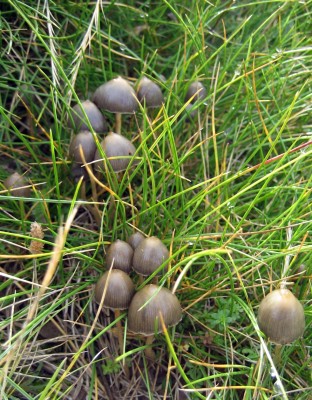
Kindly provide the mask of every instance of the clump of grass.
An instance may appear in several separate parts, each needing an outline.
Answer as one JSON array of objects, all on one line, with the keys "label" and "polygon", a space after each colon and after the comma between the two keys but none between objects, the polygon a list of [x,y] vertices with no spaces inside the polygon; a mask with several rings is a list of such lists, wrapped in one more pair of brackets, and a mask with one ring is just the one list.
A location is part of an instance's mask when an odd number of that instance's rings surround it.
[{"label": "clump of grass", "polygon": [[[5,399],[128,398],[196,398],[267,399],[272,397],[309,399],[311,385],[309,344],[311,340],[311,271],[309,234],[311,230],[311,101],[310,2],[251,2],[243,4],[228,2],[158,2],[96,3],[63,4],[8,1],[1,14],[2,46],[0,64],[1,76],[0,183],[14,170],[26,176],[32,187],[32,198],[17,199],[1,185],[0,288],[1,337],[0,364],[1,397]],[[174,288],[183,308],[183,322],[156,339],[154,346],[158,359],[154,369],[147,365],[141,345],[128,333],[124,340],[125,352],[116,360],[119,345],[110,333],[117,322],[111,313],[99,313],[93,301],[93,285],[103,270],[106,245],[116,238],[126,238],[136,230],[161,237],[170,250],[170,266],[160,284]],[[159,83],[165,96],[165,103],[153,120],[140,111],[135,117],[125,118],[123,129],[136,146],[138,163],[118,178],[113,175],[102,177],[99,198],[93,202],[91,186],[86,184],[87,200],[80,200],[81,181],[73,183],[70,177],[68,112],[73,104],[88,98],[99,85],[120,74],[134,82],[144,74]],[[304,306],[307,326],[303,338],[283,348],[277,365],[274,358],[275,347],[259,331],[256,319],[258,305],[265,294],[285,280]],[[198,108],[196,118],[189,122],[184,99],[189,83],[199,79],[207,89],[207,95]],[[31,225],[36,221],[43,227],[45,237],[37,237],[40,253],[29,251]],[[54,244],[69,214],[71,226],[55,258]],[[57,327],[56,336],[47,338],[42,335],[46,326]],[[90,211],[93,206],[101,211],[100,227]],[[129,362],[130,378],[123,374],[121,362]],[[114,120],[107,114],[109,126],[113,127]]]}]

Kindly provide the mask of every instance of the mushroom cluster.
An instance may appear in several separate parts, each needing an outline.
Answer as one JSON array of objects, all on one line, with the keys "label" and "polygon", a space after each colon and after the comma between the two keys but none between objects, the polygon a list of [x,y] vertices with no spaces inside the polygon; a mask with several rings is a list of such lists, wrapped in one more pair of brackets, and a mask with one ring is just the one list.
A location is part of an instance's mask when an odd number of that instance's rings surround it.
[{"label": "mushroom cluster", "polygon": [[129,331],[146,336],[146,357],[154,359],[154,353],[149,346],[152,342],[154,334],[162,332],[163,328],[161,318],[166,327],[174,326],[180,321],[182,313],[181,307],[177,298],[169,289],[153,284],[148,284],[135,293],[134,284],[129,275],[132,269],[140,275],[147,276],[160,269],[162,265],[165,270],[169,255],[169,252],[164,244],[159,239],[154,236],[146,238],[140,233],[136,232],[128,238],[128,242],[119,239],[111,243],[106,254],[106,264],[107,270],[100,278],[95,287],[95,301],[102,306],[114,310],[115,316],[117,320],[117,332],[121,352],[124,344],[123,338],[122,327],[120,321],[120,310],[124,310],[129,309],[128,314],[128,325]]}]

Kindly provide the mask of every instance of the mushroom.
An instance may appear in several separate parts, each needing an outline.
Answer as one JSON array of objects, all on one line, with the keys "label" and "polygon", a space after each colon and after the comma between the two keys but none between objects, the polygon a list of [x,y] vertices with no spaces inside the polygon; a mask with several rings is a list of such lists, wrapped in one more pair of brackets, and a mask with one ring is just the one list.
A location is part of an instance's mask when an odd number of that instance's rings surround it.
[{"label": "mushroom", "polygon": [[302,336],[305,328],[305,323],[304,310],[302,305],[292,293],[291,291],[285,288],[281,288],[273,291],[263,298],[260,304],[258,314],[258,322],[260,328],[272,342],[281,345],[292,342]]},{"label": "mushroom", "polygon": [[135,92],[131,85],[127,81],[120,76],[107,82],[97,88],[93,96],[93,102],[100,108],[116,114],[116,132],[119,133],[121,132],[121,115],[134,113],[138,109],[138,104]]},{"label": "mushroom", "polygon": [[17,172],[14,172],[14,173],[8,176],[3,183],[4,187],[8,190],[11,195],[18,197],[29,197],[31,194],[31,190],[25,178]]},{"label": "mushroom", "polygon": [[[130,161],[136,150],[134,146],[128,139],[121,135],[117,133],[110,132],[104,139],[100,144],[102,149],[110,163],[112,167],[115,172],[119,172],[125,170],[130,162]],[[102,159],[99,149],[97,149],[94,160],[99,160],[95,162],[95,168],[98,169],[104,163],[100,160]]]},{"label": "mushroom", "polygon": [[[79,164],[83,164],[85,162],[89,163],[93,161],[96,149],[96,144],[92,133],[87,130],[83,130],[73,137],[69,147],[69,157],[75,162]],[[83,157],[81,156],[83,152]]]},{"label": "mushroom", "polygon": [[130,303],[135,291],[134,284],[128,275],[123,271],[116,269],[111,269],[102,275],[96,284],[94,293],[96,302],[103,305],[104,308],[108,308],[114,310],[115,319],[118,319],[116,325],[118,340],[121,353],[123,348],[123,339],[122,328],[120,320],[120,310],[128,309]]},{"label": "mushroom", "polygon": [[[136,272],[142,276],[147,276],[151,274],[157,270],[169,257],[169,252],[165,245],[161,241],[161,240],[154,236],[143,239],[140,243],[139,243],[134,252],[133,261],[133,268]],[[166,264],[163,268],[167,268]]]},{"label": "mushroom", "polygon": [[108,268],[112,268],[124,271],[124,272],[129,273],[131,270],[132,266],[133,250],[131,246],[126,242],[121,240],[117,240],[111,244],[108,249],[106,256],[106,261]]},{"label": "mushroom", "polygon": [[[70,126],[77,131],[82,131],[89,130],[89,126],[91,125],[94,131],[98,133],[103,133],[106,131],[107,127],[106,123],[105,118],[101,112],[95,104],[89,100],[81,101],[81,104],[76,104],[72,109],[70,117]],[[88,125],[86,119],[90,120]]]},{"label": "mushroom", "polygon": [[[69,147],[69,158],[73,161],[71,169],[71,173],[74,179],[78,179],[82,176],[86,179],[88,177],[88,173],[82,164],[93,162],[96,149],[96,144],[92,133],[88,130],[84,130],[75,135],[72,140]],[[85,179],[83,183],[83,190],[85,190]]]},{"label": "mushroom", "polygon": [[199,81],[193,81],[188,88],[185,98],[185,102],[190,101],[188,100],[192,99],[191,102],[195,102],[197,101],[204,100],[207,95],[207,91],[203,84]]},{"label": "mushroom", "polygon": [[143,105],[145,104],[147,108],[155,108],[159,107],[163,104],[164,100],[164,97],[159,86],[151,80],[148,78],[144,76],[144,77],[140,79],[137,89],[137,97],[141,104]]},{"label": "mushroom", "polygon": [[[128,329],[133,332],[146,336],[146,345],[150,345],[154,339],[154,334],[162,332],[163,328],[160,321],[160,315],[162,316],[165,326],[168,327],[176,325],[182,319],[182,310],[178,299],[169,289],[152,284],[149,284],[135,294],[130,304],[128,312]],[[148,347],[145,352],[146,356],[151,359],[155,358],[154,352]]]},{"label": "mushroom", "polygon": [[130,236],[127,240],[128,244],[132,247],[133,250],[135,250],[144,238],[145,238],[143,234],[137,231],[131,235]]}]

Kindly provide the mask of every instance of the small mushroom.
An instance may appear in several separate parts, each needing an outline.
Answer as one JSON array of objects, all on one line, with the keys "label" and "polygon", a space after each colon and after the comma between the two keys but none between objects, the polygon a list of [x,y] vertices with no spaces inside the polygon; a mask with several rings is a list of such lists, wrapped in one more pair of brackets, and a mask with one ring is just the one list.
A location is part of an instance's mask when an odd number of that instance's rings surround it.
[{"label": "small mushroom", "polygon": [[98,88],[96,90],[93,96],[93,102],[100,108],[116,114],[116,132],[119,133],[121,132],[121,114],[130,114],[134,113],[138,109],[138,105],[135,92],[131,85],[127,81],[120,76],[105,83]]},{"label": "small mushroom", "polygon": [[[98,304],[102,303],[104,308],[113,309],[116,319],[120,317],[120,310],[124,310],[128,308],[135,292],[134,284],[128,275],[123,271],[117,269],[113,269],[104,273],[97,282],[95,288],[95,300]],[[117,332],[120,349],[122,352],[123,346],[123,336],[121,323],[119,319],[116,323]]]},{"label": "small mushroom", "polygon": [[[151,274],[157,270],[169,257],[169,252],[165,245],[161,241],[161,240],[154,236],[143,239],[136,248],[134,252],[133,261],[133,269],[139,274],[143,276],[147,276]],[[164,268],[168,267],[165,264]]]},{"label": "small mushroom", "polygon": [[127,241],[134,251],[136,249],[141,242],[145,238],[143,234],[137,231],[128,237]]},{"label": "small mushroom", "polygon": [[[133,332],[147,337],[146,342],[147,345],[151,344],[154,338],[154,334],[162,332],[163,329],[160,320],[160,315],[162,316],[165,326],[168,327],[176,325],[182,319],[182,310],[178,299],[169,289],[152,284],[149,284],[135,294],[130,304],[128,312],[128,329]],[[153,359],[155,358],[154,353],[150,348],[146,348],[146,353],[147,357]]]},{"label": "small mushroom", "polygon": [[8,176],[3,183],[4,187],[8,190],[11,195],[18,197],[30,197],[31,194],[31,190],[25,178],[17,172],[14,172],[14,173]]},{"label": "small mushroom", "polygon": [[260,304],[258,314],[258,322],[260,328],[272,342],[282,345],[283,344],[290,343],[302,336],[305,328],[305,323],[304,310],[302,305],[292,293],[291,291],[285,288],[281,288],[273,291],[263,298]]},{"label": "small mushroom", "polygon": [[[110,132],[104,139],[101,143],[101,146],[114,171],[119,172],[125,170],[130,162],[130,161],[136,150],[134,146],[128,139],[121,135],[116,133]],[[99,150],[97,149],[94,160],[100,160],[95,163],[95,168],[98,170],[104,163],[101,161],[102,157]]]},{"label": "small mushroom", "polygon": [[124,271],[124,272],[129,273],[132,267],[133,251],[132,247],[126,242],[121,240],[117,240],[111,244],[108,249],[106,256],[106,263],[108,268],[112,268]]},{"label": "small mushroom", "polygon": [[[83,165],[84,161],[88,163],[93,161],[96,149],[96,144],[92,133],[88,130],[84,130],[75,135],[72,140],[69,147],[69,157],[75,162]],[[83,158],[81,153],[81,152],[83,153]]]},{"label": "small mushroom", "polygon": [[197,101],[204,100],[207,95],[207,93],[206,89],[203,84],[199,81],[195,81],[191,83],[187,91],[185,98],[185,102],[190,101],[188,100],[192,99],[191,102],[195,102]]},{"label": "small mushroom", "polygon": [[70,126],[77,131],[84,131],[89,130],[89,125],[87,124],[85,114],[89,120],[89,122],[95,132],[99,133],[103,133],[106,131],[107,127],[105,118],[101,112],[95,104],[89,100],[81,101],[81,104],[77,104],[72,108],[70,122]]},{"label": "small mushroom", "polygon": [[147,108],[155,108],[159,107],[163,104],[164,100],[164,97],[159,86],[154,82],[148,78],[144,76],[139,82],[137,89],[137,97],[141,104],[145,104]]}]

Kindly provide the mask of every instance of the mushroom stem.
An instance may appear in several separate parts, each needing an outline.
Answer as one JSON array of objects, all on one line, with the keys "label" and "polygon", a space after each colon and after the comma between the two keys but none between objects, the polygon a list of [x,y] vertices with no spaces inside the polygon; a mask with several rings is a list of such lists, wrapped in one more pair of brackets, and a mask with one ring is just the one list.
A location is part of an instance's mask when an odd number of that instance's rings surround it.
[{"label": "mushroom stem", "polygon": [[[148,347],[144,350],[145,354],[145,355],[149,361],[155,361],[156,357],[156,355],[154,351],[151,347]],[[154,335],[151,335],[146,338],[145,346],[151,346],[154,340]]]},{"label": "mushroom stem", "polygon": [[122,114],[120,113],[116,113],[116,118],[114,119],[116,119],[115,123],[116,121],[116,125],[115,127],[116,133],[121,134],[122,117]]},{"label": "mushroom stem", "polygon": [[282,345],[278,344],[277,343],[275,350],[273,360],[276,367],[278,367],[281,363],[281,355]]}]

